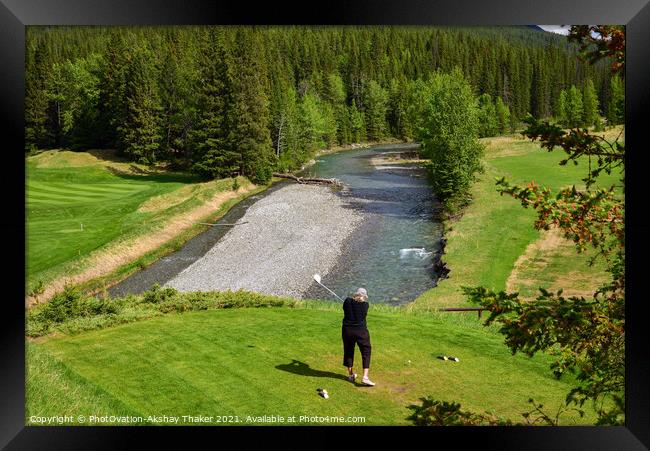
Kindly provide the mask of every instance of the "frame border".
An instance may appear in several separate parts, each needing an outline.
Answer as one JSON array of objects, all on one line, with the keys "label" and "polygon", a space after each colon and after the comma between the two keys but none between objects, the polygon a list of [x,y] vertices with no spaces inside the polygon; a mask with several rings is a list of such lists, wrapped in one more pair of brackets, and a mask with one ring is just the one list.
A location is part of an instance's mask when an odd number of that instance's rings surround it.
[{"label": "frame border", "polygon": [[[633,151],[628,153],[626,203],[631,202],[634,208],[627,216],[626,270],[628,274],[627,290],[636,300],[626,304],[627,331],[626,344],[626,427],[467,427],[461,435],[456,428],[408,428],[408,433],[426,439],[448,438],[459,444],[480,443],[482,447],[508,449],[646,449],[650,446],[650,390],[646,384],[650,379],[650,339],[643,312],[641,276],[639,271],[649,250],[647,237],[650,232],[650,220],[644,219],[642,186],[648,161],[647,138],[643,136],[642,116],[650,109],[650,62],[647,50],[650,46],[650,0],[625,0],[624,4],[609,0],[549,0],[537,3],[514,0],[401,0],[358,0],[351,4],[341,0],[299,8],[289,3],[270,2],[254,6],[231,0],[159,0],[154,3],[142,0],[0,0],[0,93],[0,114],[9,140],[7,162],[11,177],[1,177],[2,190],[13,194],[5,201],[0,230],[8,237],[25,236],[24,197],[17,194],[16,186],[23,186],[25,174],[24,156],[17,151],[24,148],[24,91],[25,27],[31,25],[202,25],[215,24],[268,25],[501,25],[583,23],[596,24],[607,23],[627,25],[626,68],[626,140]],[[9,449],[41,448],[74,449],[91,446],[99,449],[132,445],[134,436],[150,444],[152,439],[170,440],[171,435],[187,432],[194,438],[214,438],[214,428],[88,427],[47,427],[25,426],[25,365],[24,306],[9,300],[1,333],[0,346],[4,361],[0,368],[0,445]],[[3,273],[9,299],[25,297],[16,280],[24,279],[25,241],[12,239],[12,262]],[[241,444],[260,445],[256,434],[236,434]],[[263,435],[282,433],[283,426],[252,428]],[[373,435],[378,431],[403,432],[403,428],[372,428]],[[292,435],[306,432],[311,435],[311,428],[291,428]],[[237,428],[221,427],[217,430],[222,434]],[[334,426],[326,430],[338,432],[342,428]],[[286,442],[296,442],[283,434]]]}]

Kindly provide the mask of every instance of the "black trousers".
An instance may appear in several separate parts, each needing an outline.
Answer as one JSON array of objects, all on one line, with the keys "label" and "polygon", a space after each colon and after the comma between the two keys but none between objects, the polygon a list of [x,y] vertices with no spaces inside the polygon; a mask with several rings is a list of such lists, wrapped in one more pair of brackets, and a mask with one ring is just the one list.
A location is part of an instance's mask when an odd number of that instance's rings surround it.
[{"label": "black trousers", "polygon": [[369,331],[365,328],[342,326],[342,335],[344,354],[343,365],[347,367],[353,367],[355,346],[357,344],[362,356],[362,360],[363,368],[369,368],[370,364],[371,347]]}]

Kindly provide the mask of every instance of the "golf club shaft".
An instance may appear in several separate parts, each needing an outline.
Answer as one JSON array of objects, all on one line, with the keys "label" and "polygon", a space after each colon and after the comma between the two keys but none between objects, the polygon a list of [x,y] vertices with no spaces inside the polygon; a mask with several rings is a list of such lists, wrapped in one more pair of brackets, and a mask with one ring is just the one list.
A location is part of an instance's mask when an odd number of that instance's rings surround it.
[{"label": "golf club shaft", "polygon": [[316,282],[320,285],[327,290],[332,294],[340,300],[343,301],[345,301],[338,296],[338,295],[321,283],[320,282]]}]

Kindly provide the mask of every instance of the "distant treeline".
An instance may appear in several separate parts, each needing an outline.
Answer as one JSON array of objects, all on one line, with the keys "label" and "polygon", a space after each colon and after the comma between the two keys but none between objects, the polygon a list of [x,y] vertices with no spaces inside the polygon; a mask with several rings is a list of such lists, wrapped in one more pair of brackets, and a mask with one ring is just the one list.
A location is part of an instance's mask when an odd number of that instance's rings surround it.
[{"label": "distant treeline", "polygon": [[273,170],[293,170],[311,157],[316,148],[389,138],[411,139],[419,137],[417,111],[421,110],[418,83],[429,80],[436,73],[454,73],[468,81],[483,115],[494,125],[487,127],[482,119],[481,136],[513,130],[528,112],[537,117],[567,116],[565,103],[560,94],[574,85],[595,92],[601,115],[611,110],[612,96],[608,61],[592,66],[578,62],[576,50],[564,37],[521,27],[463,28],[435,27],[209,27],[177,26],[173,27],[29,27],[27,32],[26,71],[26,150],[63,147],[80,150],[95,148],[117,148],[121,154],[140,162],[170,161],[176,167],[190,169],[211,178],[242,174],[258,182],[267,181]]}]

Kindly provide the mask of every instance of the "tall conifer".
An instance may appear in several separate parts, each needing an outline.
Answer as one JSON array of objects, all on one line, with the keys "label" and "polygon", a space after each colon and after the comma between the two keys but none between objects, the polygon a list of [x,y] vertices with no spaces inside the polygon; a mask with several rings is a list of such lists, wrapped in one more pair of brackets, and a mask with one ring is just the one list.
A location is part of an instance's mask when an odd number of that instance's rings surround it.
[{"label": "tall conifer", "polygon": [[160,148],[162,136],[161,123],[161,108],[155,71],[150,51],[145,48],[136,50],[126,75],[126,108],[124,121],[117,127],[118,137],[118,149],[132,159],[147,164],[153,164],[157,159],[157,154]]},{"label": "tall conifer", "polygon": [[236,31],[233,53],[233,64],[231,68],[232,92],[232,106],[228,116],[230,123],[230,133],[229,137],[230,145],[239,150],[241,157],[243,175],[250,177],[255,183],[265,183],[271,178],[275,157],[272,148],[269,126],[270,119],[268,93],[266,92],[267,72],[263,49],[257,29],[244,28]]},{"label": "tall conifer", "polygon": [[230,129],[228,119],[232,106],[232,82],[229,71],[229,61],[224,46],[222,31],[211,26],[202,36],[200,49],[199,72],[198,111],[197,119],[189,138],[192,143],[193,151],[193,170],[207,178],[229,177],[242,172],[242,159],[239,152],[230,141],[229,135]]},{"label": "tall conifer", "polygon": [[584,117],[583,124],[586,126],[590,126],[595,124],[599,118],[599,114],[598,107],[599,109],[598,100],[594,85],[591,79],[588,79],[585,85],[583,95],[583,99]]}]

